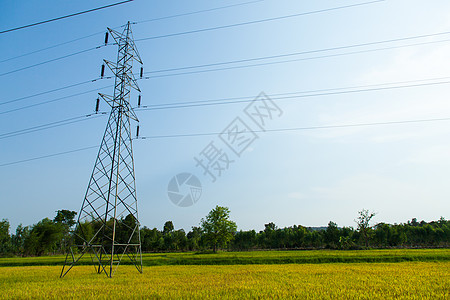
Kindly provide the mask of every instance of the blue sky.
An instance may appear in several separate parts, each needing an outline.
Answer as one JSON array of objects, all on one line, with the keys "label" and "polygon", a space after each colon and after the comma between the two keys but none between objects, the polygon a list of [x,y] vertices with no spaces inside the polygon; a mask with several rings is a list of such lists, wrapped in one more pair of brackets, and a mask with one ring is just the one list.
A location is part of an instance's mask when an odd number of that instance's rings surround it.
[{"label": "blue sky", "polygon": [[[146,75],[168,75],[139,81],[144,105],[151,105],[246,97],[251,100],[264,91],[284,113],[267,122],[267,132],[257,132],[258,138],[238,157],[225,147],[217,135],[136,140],[134,146],[140,219],[143,226],[162,228],[165,221],[172,220],[176,228],[191,229],[216,205],[228,206],[239,229],[262,229],[265,223],[274,222],[280,227],[295,225],[324,226],[331,220],[342,226],[353,226],[358,211],[364,208],[377,212],[374,222],[400,223],[415,217],[429,221],[449,216],[450,176],[450,120],[274,132],[270,130],[449,118],[450,43],[450,34],[428,35],[450,31],[450,3],[444,0],[428,1],[411,0],[385,1],[273,1],[152,1],[136,0],[130,3],[75,17],[0,35],[0,56],[3,60],[90,35],[91,37],[0,63],[0,74],[87,49],[102,45],[106,27],[116,28],[131,20],[135,39],[139,39],[310,12],[316,13],[265,22],[136,42],[146,72],[350,46],[392,40],[397,41],[247,62],[185,70],[203,72],[180,74],[186,71],[160,72]],[[112,93],[112,80],[105,79],[4,104],[6,102],[98,78],[103,58],[115,62],[117,51],[116,46],[108,46],[6,75],[1,76],[0,119],[0,135],[93,113],[97,92]],[[0,167],[0,218],[8,218],[14,230],[19,223],[30,225],[46,217],[53,217],[58,209],[79,210],[98,150],[92,149]],[[99,145],[106,125],[106,115],[63,126],[0,139],[0,165],[32,158]],[[256,126],[244,113],[249,102],[158,110],[138,110],[141,137],[221,132],[238,116],[255,130]],[[108,1],[48,1],[1,1],[0,6],[0,31],[112,3]],[[168,199],[167,186],[172,177],[183,172],[193,173],[202,183],[202,196],[195,205],[184,208],[175,205]],[[214,183],[203,173],[194,160],[211,141],[221,146],[235,161]],[[277,94],[319,91],[315,97],[277,99]],[[231,7],[158,20],[154,19],[216,8]],[[423,35],[427,37],[405,40],[396,40]],[[225,70],[210,70],[224,67],[238,67]],[[107,105],[103,103],[100,110],[107,111]],[[42,104],[66,96],[72,97]],[[265,65],[247,67],[258,62]],[[136,93],[131,96],[136,106]]]}]

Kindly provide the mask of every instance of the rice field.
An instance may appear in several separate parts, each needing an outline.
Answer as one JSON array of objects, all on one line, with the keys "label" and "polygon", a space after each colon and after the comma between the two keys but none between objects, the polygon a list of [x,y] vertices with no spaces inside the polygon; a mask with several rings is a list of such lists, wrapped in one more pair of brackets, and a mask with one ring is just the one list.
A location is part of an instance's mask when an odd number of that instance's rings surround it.
[{"label": "rice field", "polygon": [[[378,250],[362,250],[348,251],[326,250],[266,251],[226,252],[219,252],[215,254],[196,253],[192,252],[170,253],[148,253],[143,255],[143,266],[149,266],[174,265],[224,265],[247,264],[299,264],[309,263],[313,264],[318,263],[354,263],[375,262],[382,263],[416,261],[450,261],[450,249],[382,249]],[[62,265],[64,261],[65,256],[57,255],[59,256],[25,257],[0,258],[0,267],[13,266],[47,266]],[[80,263],[83,264],[89,264],[92,262],[87,254]],[[123,263],[128,263],[126,259]]]},{"label": "rice field", "polygon": [[92,266],[77,266],[63,279],[59,278],[61,267],[54,266],[0,267],[0,299],[40,299],[79,298],[168,299],[291,299],[295,298],[304,299],[450,299],[450,261],[438,261],[433,262],[366,263],[283,264],[211,265],[170,265],[145,267],[142,275],[132,266],[120,266],[113,278],[108,278],[103,274],[96,274]]}]

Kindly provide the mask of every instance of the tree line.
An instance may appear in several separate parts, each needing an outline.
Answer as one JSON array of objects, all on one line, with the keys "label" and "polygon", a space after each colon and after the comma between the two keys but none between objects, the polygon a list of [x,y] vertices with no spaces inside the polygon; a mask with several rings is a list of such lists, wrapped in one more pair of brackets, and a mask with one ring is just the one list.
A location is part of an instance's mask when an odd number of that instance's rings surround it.
[{"label": "tree line", "polygon": [[[340,227],[331,220],[326,227],[316,228],[294,225],[289,227],[279,228],[272,222],[265,224],[264,230],[258,232],[254,230],[238,231],[235,222],[230,220],[230,212],[228,208],[217,206],[201,221],[199,226],[195,226],[187,233],[182,229],[175,229],[173,221],[167,221],[161,230],[144,226],[140,228],[140,238],[143,252],[189,251],[224,250],[289,249],[339,249],[343,250],[354,249],[403,247],[411,248],[420,247],[450,247],[450,222],[442,217],[437,221],[427,222],[423,221],[419,222],[414,218],[406,223],[396,224],[379,223],[371,226],[370,222],[375,214],[365,210],[358,212],[358,216],[355,220],[356,228],[350,227]],[[75,225],[76,212],[67,210],[59,210],[53,219],[46,218],[31,226],[19,225],[14,233],[10,235],[10,223],[4,219],[0,222],[0,256],[35,256],[67,253],[71,240],[71,230],[78,230],[80,226],[88,226],[84,224]],[[134,219],[126,217],[116,221],[118,228],[131,228],[130,223]],[[94,231],[95,228],[82,228],[86,231]]]}]

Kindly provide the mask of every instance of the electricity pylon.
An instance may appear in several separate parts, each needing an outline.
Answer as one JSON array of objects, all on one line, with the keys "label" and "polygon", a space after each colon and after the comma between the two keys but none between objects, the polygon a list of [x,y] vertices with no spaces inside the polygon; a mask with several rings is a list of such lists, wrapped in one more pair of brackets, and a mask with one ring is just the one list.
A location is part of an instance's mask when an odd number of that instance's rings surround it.
[{"label": "electricity pylon", "polygon": [[[88,253],[97,273],[104,273],[111,278],[124,257],[128,257],[140,273],[142,273],[142,259],[135,180],[134,163],[132,145],[132,136],[130,128],[130,120],[139,121],[129,102],[131,88],[140,91],[132,71],[133,61],[142,62],[133,40],[129,21],[121,33],[108,28],[108,32],[114,39],[118,47],[117,64],[104,60],[115,76],[114,96],[99,94],[111,107],[111,112],[84,199],[78,216],[78,220],[72,236],[72,244],[65,260],[60,277],[64,277],[76,263],[86,264],[87,257],[81,258]],[[101,72],[103,77],[104,65]],[[105,40],[107,44],[107,35]]]}]

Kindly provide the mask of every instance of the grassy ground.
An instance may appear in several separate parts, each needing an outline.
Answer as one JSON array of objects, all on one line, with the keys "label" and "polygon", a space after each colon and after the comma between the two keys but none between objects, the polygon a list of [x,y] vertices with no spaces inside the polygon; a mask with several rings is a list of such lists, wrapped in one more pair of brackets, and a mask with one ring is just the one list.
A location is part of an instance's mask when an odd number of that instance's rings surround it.
[{"label": "grassy ground", "polygon": [[6,267],[0,268],[0,299],[15,299],[44,298],[48,299],[67,298],[81,298],[166,299],[291,299],[295,298],[304,299],[450,299],[450,262],[441,262],[363,263],[292,264],[252,265],[221,265],[197,266],[193,265],[175,266],[158,266],[146,267],[142,275],[132,266],[120,266],[113,278],[108,278],[102,274],[96,274],[92,266],[77,266],[63,279],[58,278],[61,269],[57,266]]},{"label": "grassy ground", "polygon": [[[220,265],[253,264],[277,264],[334,263],[338,262],[343,263],[386,262],[394,262],[417,261],[427,262],[432,261],[450,261],[450,249],[394,249],[390,250],[372,250],[338,251],[317,250],[307,251],[261,251],[239,252],[220,252],[216,254],[198,254],[193,252],[179,253],[152,253],[143,255],[143,266],[170,265]],[[44,257],[10,258],[0,258],[0,267],[11,266],[49,266],[62,265],[64,261],[65,256],[46,256]],[[90,259],[87,254],[80,264],[90,264]],[[125,259],[122,263],[126,264],[129,262]]]}]

